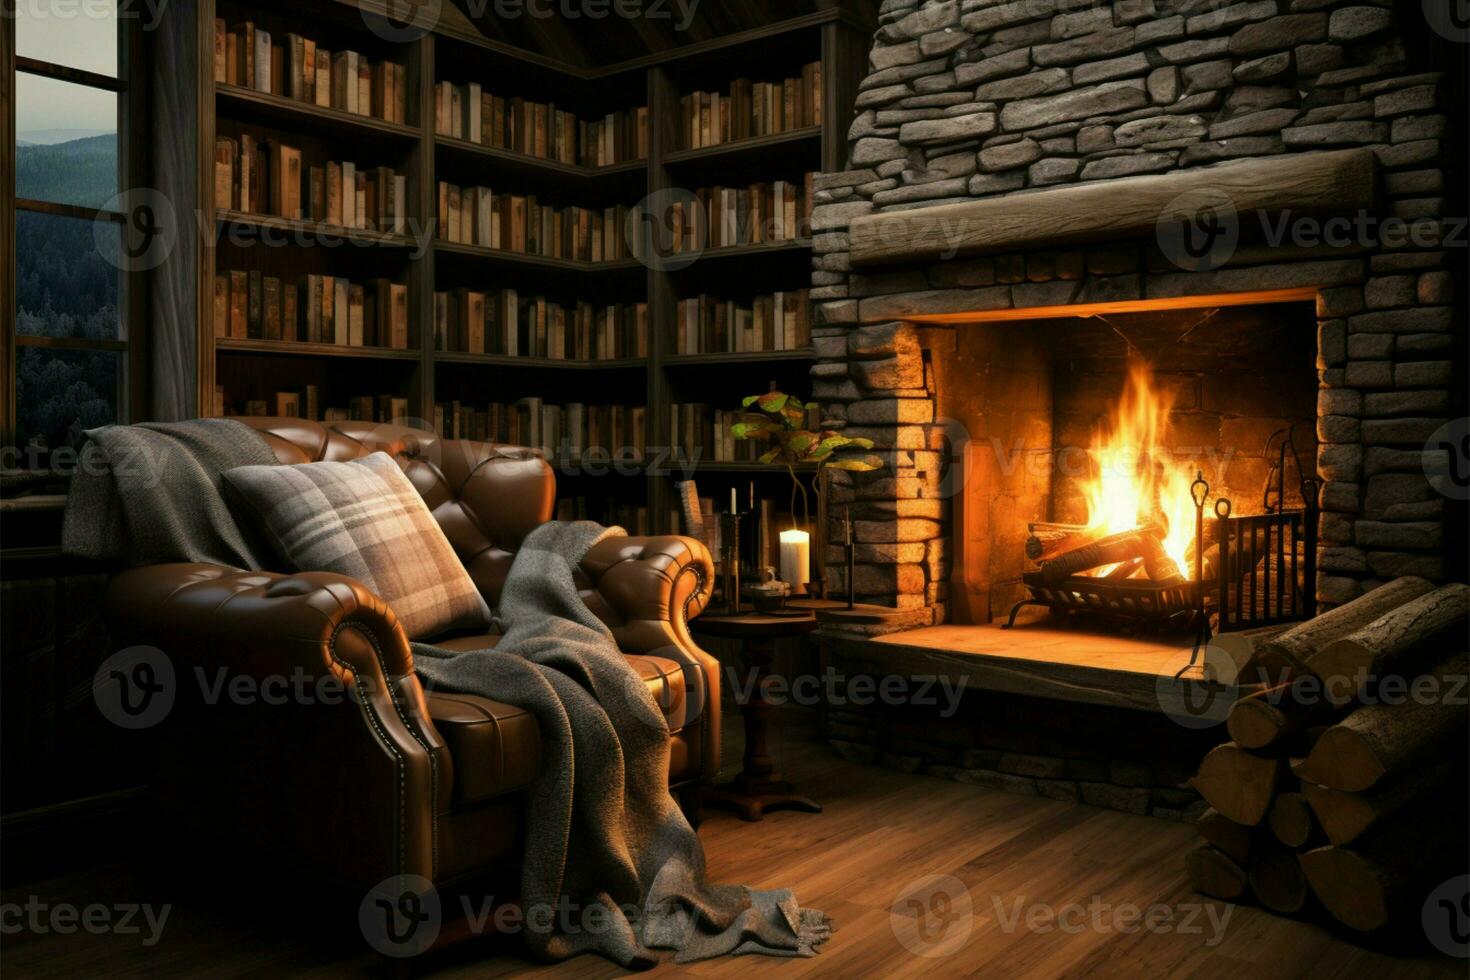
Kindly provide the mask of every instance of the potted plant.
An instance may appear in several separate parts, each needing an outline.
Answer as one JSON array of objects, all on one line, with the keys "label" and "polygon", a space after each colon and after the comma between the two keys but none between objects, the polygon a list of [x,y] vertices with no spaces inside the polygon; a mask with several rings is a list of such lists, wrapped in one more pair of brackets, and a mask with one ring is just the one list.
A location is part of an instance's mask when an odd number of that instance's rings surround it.
[{"label": "potted plant", "polygon": [[736,439],[765,439],[771,445],[759,458],[759,462],[785,466],[792,480],[792,530],[782,533],[782,577],[801,592],[805,585],[809,550],[805,532],[798,528],[797,496],[801,499],[800,515],[802,523],[810,523],[810,498],[805,484],[797,470],[798,465],[814,464],[813,489],[817,497],[817,518],[819,569],[825,561],[824,546],[826,531],[826,469],[866,472],[882,468],[883,462],[878,456],[860,451],[873,449],[871,439],[845,436],[835,431],[816,431],[806,428],[809,405],[792,396],[775,390],[743,398],[743,413],[730,429]]}]

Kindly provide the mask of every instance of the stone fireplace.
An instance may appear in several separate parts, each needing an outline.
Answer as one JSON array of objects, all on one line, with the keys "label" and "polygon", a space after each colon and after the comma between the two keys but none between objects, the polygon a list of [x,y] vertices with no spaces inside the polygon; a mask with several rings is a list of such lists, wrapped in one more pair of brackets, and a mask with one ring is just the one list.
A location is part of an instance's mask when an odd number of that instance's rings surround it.
[{"label": "stone fireplace", "polygon": [[[1429,477],[1450,464],[1436,440],[1464,414],[1465,321],[1456,277],[1464,266],[1463,190],[1444,175],[1464,172],[1463,134],[1447,130],[1447,118],[1464,120],[1463,87],[1436,70],[1447,43],[1425,24],[1418,4],[1281,0],[1256,2],[1013,0],[886,0],[850,131],[849,169],[816,178],[813,388],[831,427],[872,438],[888,464],[882,472],[834,477],[834,515],[851,505],[858,540],[853,588],[860,599],[905,609],[904,625],[991,622],[1020,597],[1020,555],[1028,521],[1076,519],[1077,489],[1063,462],[1121,392],[1130,360],[1145,360],[1170,400],[1170,450],[1196,457],[1214,496],[1229,496],[1238,513],[1254,513],[1288,435],[1287,507],[1306,476],[1320,483],[1315,595],[1322,604],[1342,603],[1391,576],[1463,577],[1464,506],[1433,490]],[[845,571],[833,548],[827,574],[841,584]]]}]

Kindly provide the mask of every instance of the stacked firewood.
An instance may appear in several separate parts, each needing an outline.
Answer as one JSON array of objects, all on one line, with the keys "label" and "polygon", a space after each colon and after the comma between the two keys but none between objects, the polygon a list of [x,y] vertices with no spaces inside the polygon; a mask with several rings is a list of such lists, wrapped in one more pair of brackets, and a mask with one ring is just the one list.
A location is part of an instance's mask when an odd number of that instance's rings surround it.
[{"label": "stacked firewood", "polygon": [[1241,665],[1241,694],[1226,720],[1231,740],[1208,753],[1192,783],[1211,808],[1197,822],[1204,843],[1186,855],[1186,869],[1197,891],[1230,901],[1253,895],[1263,907],[1282,914],[1300,913],[1316,900],[1325,911],[1349,927],[1367,932],[1416,916],[1427,892],[1440,881],[1465,871],[1466,781],[1466,636],[1470,613],[1470,587],[1457,583],[1437,588],[1424,579],[1404,576],[1303,624],[1234,635],[1230,645]]}]

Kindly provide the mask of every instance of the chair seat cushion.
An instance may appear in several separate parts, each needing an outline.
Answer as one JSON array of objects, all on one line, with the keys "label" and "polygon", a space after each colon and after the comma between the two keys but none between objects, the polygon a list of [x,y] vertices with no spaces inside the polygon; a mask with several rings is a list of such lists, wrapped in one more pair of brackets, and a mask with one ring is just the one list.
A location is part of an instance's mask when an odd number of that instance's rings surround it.
[{"label": "chair seat cushion", "polygon": [[[520,790],[529,785],[540,767],[540,733],[536,719],[525,710],[481,697],[430,690],[428,697],[429,714],[450,752],[454,767],[454,797],[456,803],[471,803]],[[686,690],[684,670],[678,663],[661,657],[629,655],[627,659],[647,685],[677,741],[671,756],[671,781],[685,778],[689,758],[679,734],[686,722]],[[502,638],[495,634],[477,634],[436,641],[437,646],[462,651],[493,648]]]}]

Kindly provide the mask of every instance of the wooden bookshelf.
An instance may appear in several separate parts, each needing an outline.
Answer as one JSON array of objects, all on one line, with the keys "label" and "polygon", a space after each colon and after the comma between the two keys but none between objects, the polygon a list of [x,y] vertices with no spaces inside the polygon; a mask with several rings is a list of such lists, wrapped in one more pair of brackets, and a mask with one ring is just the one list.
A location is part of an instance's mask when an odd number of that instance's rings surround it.
[{"label": "wooden bookshelf", "polygon": [[[873,27],[841,4],[767,26],[591,69],[480,37],[459,20],[449,19],[425,36],[397,42],[371,36],[349,2],[303,7],[278,0],[193,0],[190,15],[169,17],[159,37],[179,76],[199,78],[198,88],[167,110],[182,120],[169,134],[198,130],[192,153],[169,152],[159,189],[201,214],[198,239],[182,245],[162,275],[175,283],[156,304],[161,334],[155,356],[198,365],[197,374],[169,397],[198,415],[212,412],[217,382],[267,387],[225,394],[233,404],[270,397],[268,386],[319,378],[324,392],[407,398],[411,418],[433,421],[436,406],[458,400],[473,408],[535,395],[552,404],[644,406],[649,448],[669,445],[671,404],[698,403],[727,411],[773,382],[805,399],[812,349],[676,354],[678,301],[704,293],[744,304],[759,296],[810,285],[810,237],[702,249],[692,262],[577,261],[434,238],[438,181],[597,210],[633,206],[658,191],[796,180],[806,173],[841,169],[846,153],[846,131]],[[405,234],[215,207],[214,136],[241,133],[306,144],[306,151],[366,168],[389,167],[407,179]],[[310,273],[348,277],[355,283],[383,277],[408,286],[409,350],[214,335],[212,290],[216,273],[247,267],[281,279]],[[434,350],[435,292],[467,289],[489,292],[505,287],[567,307],[647,306],[648,356],[575,360]],[[403,66],[407,92],[406,121],[393,121],[214,80],[214,19],[251,15],[277,34],[298,33],[334,50],[353,50]],[[478,82],[498,95],[550,103],[586,121],[647,105],[648,156],[605,166],[583,166],[435,132],[435,89],[439,82]],[[693,90],[724,91],[738,77],[773,81],[798,75],[809,62],[820,62],[821,124],[694,149],[682,148],[680,98]],[[635,466],[618,460],[608,476],[564,466],[566,453],[551,454],[580,495],[647,503],[651,531],[667,531],[675,481],[686,477],[687,460]],[[786,496],[789,485],[784,470],[755,463],[700,461],[692,465],[702,493],[726,500],[730,487],[759,481],[762,495]],[[230,242],[230,232],[274,233],[288,244],[254,249]],[[340,243],[335,249],[312,247],[317,239]]]}]

